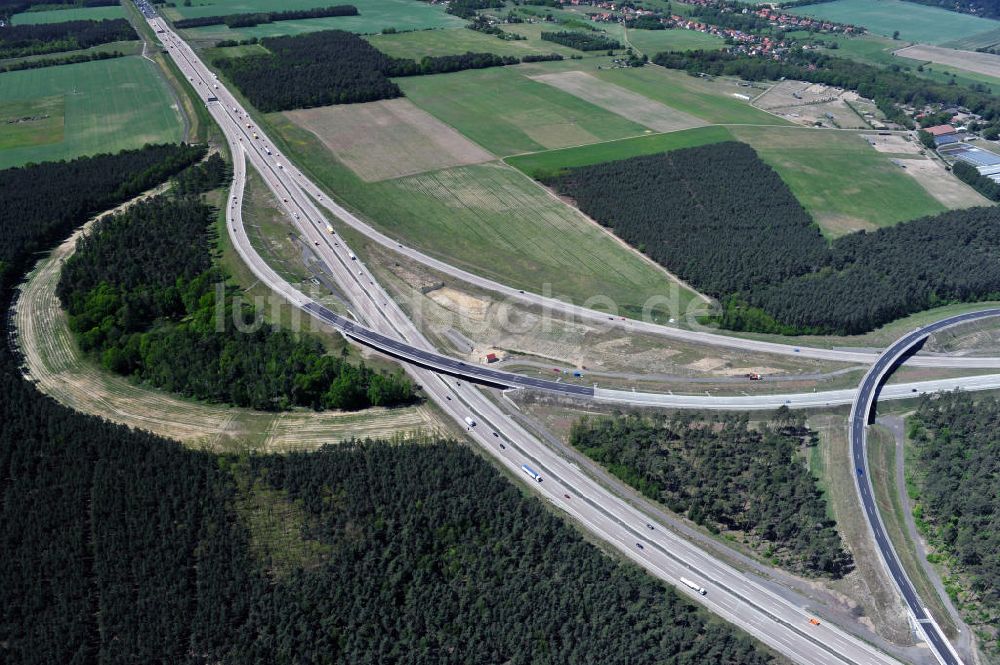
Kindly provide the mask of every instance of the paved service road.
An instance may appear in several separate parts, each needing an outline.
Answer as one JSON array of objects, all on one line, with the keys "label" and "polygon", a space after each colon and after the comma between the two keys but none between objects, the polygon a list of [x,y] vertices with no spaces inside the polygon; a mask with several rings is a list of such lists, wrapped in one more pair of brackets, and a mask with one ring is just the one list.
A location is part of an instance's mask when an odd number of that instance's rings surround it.
[{"label": "paved service road", "polygon": [[904,336],[887,349],[863,379],[850,415],[850,437],[852,458],[856,468],[855,477],[857,491],[868,523],[886,569],[898,588],[920,631],[940,662],[946,665],[961,665],[961,659],[924,606],[907,576],[885,531],[876,503],[867,460],[867,426],[871,420],[881,384],[891,372],[931,334],[945,328],[985,318],[1000,316],[1000,309],[990,309],[951,317],[914,331]]}]

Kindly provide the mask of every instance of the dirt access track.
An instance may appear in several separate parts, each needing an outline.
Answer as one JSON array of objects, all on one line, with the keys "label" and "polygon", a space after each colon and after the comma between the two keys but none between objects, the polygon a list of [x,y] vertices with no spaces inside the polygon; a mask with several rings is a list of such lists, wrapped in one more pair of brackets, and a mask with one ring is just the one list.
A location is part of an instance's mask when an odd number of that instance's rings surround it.
[{"label": "dirt access track", "polygon": [[77,239],[97,220],[92,220],[45,258],[41,259],[16,296],[14,320],[16,341],[26,360],[28,378],[42,391],[69,408],[196,446],[221,451],[249,447],[265,451],[281,452],[296,449],[313,449],[325,443],[334,443],[355,438],[383,438],[395,435],[436,435],[447,430],[429,404],[396,409],[377,408],[353,413],[299,410],[281,413],[267,413],[182,399],[154,389],[132,383],[126,378],[104,371],[82,355],[68,326],[67,318],[55,295],[61,265],[75,250]]},{"label": "dirt access track", "polygon": [[951,49],[921,44],[911,46],[895,51],[894,55],[924,62],[930,62],[995,77],[1000,78],[1000,56],[988,53]]}]

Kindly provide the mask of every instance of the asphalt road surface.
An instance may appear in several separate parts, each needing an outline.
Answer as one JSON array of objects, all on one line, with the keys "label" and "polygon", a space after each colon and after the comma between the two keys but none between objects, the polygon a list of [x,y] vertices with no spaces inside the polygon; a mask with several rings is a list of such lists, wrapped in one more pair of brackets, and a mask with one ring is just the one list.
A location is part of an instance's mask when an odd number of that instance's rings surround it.
[{"label": "asphalt road surface", "polygon": [[867,426],[871,419],[879,392],[879,388],[889,374],[921,343],[932,333],[954,325],[1000,315],[1000,309],[990,309],[947,318],[905,335],[887,349],[864,377],[853,406],[850,418],[850,438],[852,458],[856,467],[855,478],[857,491],[867,520],[884,566],[898,588],[918,627],[937,658],[943,665],[961,665],[960,658],[919,598],[900,561],[887,535],[876,503],[867,460]]},{"label": "asphalt road surface", "polygon": [[[609,492],[573,464],[536,439],[505,412],[501,401],[465,381],[410,363],[405,368],[428,395],[475,441],[513,473],[524,477],[537,492],[585,528],[693,600],[741,628],[795,662],[813,664],[883,665],[899,661],[824,620],[818,625],[809,624],[811,614],[667,530],[654,519]],[[285,159],[275,153],[273,145],[254,123],[236,100],[187,46],[146,6],[144,12],[175,62],[197,91],[226,136],[234,159],[234,179],[227,210],[227,229],[238,252],[258,279],[295,305],[342,329],[349,323],[355,327],[344,333],[370,344],[392,344],[397,353],[427,353],[427,365],[441,357],[340,238],[327,232],[325,219],[306,192],[310,191],[322,203],[321,194]],[[316,248],[316,252],[350,300],[357,323],[328,312],[284,280],[260,258],[250,243],[243,224],[242,211],[247,159],[282,202],[299,231]],[[708,590],[704,597],[678,582],[683,574]],[[540,475],[538,482],[526,476],[521,466],[527,465]],[[259,140],[252,139],[251,128],[259,134]]]}]

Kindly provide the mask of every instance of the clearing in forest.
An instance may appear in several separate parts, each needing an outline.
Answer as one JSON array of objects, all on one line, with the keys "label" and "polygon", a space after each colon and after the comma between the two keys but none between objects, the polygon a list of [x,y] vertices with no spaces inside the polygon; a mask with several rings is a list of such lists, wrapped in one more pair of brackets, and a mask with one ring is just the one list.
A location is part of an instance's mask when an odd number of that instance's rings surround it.
[{"label": "clearing in forest", "polygon": [[533,80],[543,82],[656,131],[668,132],[702,126],[707,124],[696,117],[675,109],[609,82],[603,81],[578,70],[531,76]]},{"label": "clearing in forest", "polygon": [[285,114],[295,123],[316,135],[328,149],[365,181],[370,182],[411,175],[431,170],[484,162],[494,159],[492,155],[406,99],[401,98],[373,102],[290,111]]}]

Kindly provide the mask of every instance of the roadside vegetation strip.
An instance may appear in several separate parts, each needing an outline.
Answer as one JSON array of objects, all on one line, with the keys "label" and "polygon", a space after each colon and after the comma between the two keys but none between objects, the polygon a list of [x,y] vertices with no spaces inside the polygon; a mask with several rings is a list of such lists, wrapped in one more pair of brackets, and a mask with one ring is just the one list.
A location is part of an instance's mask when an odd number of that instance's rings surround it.
[{"label": "roadside vegetation strip", "polygon": [[[853,558],[845,549],[814,477],[797,456],[800,449],[816,445],[815,434],[805,427],[804,418],[783,407],[764,422],[751,427],[748,414],[694,418],[687,415],[649,417],[637,415],[588,418],[580,420],[570,432],[570,443],[647,497],[717,533],[724,532],[781,567],[797,573],[839,578],[853,570]],[[784,500],[795,495],[795,502]]]},{"label": "roadside vegetation strip", "polygon": [[917,525],[934,550],[933,561],[942,564],[954,576],[945,579],[945,587],[967,621],[983,642],[985,650],[994,656],[1000,651],[1000,563],[998,559],[1000,532],[995,526],[1000,498],[996,490],[1000,461],[996,432],[1000,403],[996,398],[955,393],[923,400],[908,426],[913,444],[913,466],[910,471]]},{"label": "roadside vegetation strip", "polygon": [[0,103],[24,103],[62,95],[65,106],[64,139],[58,142],[26,146],[0,151],[0,169],[32,162],[41,162],[140,147],[147,143],[173,142],[182,139],[183,122],[167,87],[153,64],[138,56],[0,74]]},{"label": "roadside vegetation strip", "polygon": [[955,625],[919,559],[920,555],[915,543],[910,538],[896,480],[896,456],[901,453],[893,435],[885,425],[869,428],[868,439],[868,463],[878,509],[887,534],[899,559],[921,600],[926,603],[934,618],[949,637],[954,640],[957,636]]},{"label": "roadside vegetation strip", "polygon": [[520,71],[508,68],[496,68],[436,76],[414,77],[396,80],[399,86],[411,101],[496,155],[501,156],[591,143],[645,134],[647,128],[572,95],[526,77]]},{"label": "roadside vegetation strip", "polygon": [[839,532],[853,555],[855,570],[843,578],[826,583],[830,588],[841,594],[851,614],[870,622],[876,633],[895,644],[912,646],[915,642],[903,602],[882,564],[861,509],[853,478],[854,473],[850,455],[845,414],[815,414],[809,418],[808,425],[820,435],[820,444],[810,451],[810,470],[819,477],[818,485],[823,491]]}]

